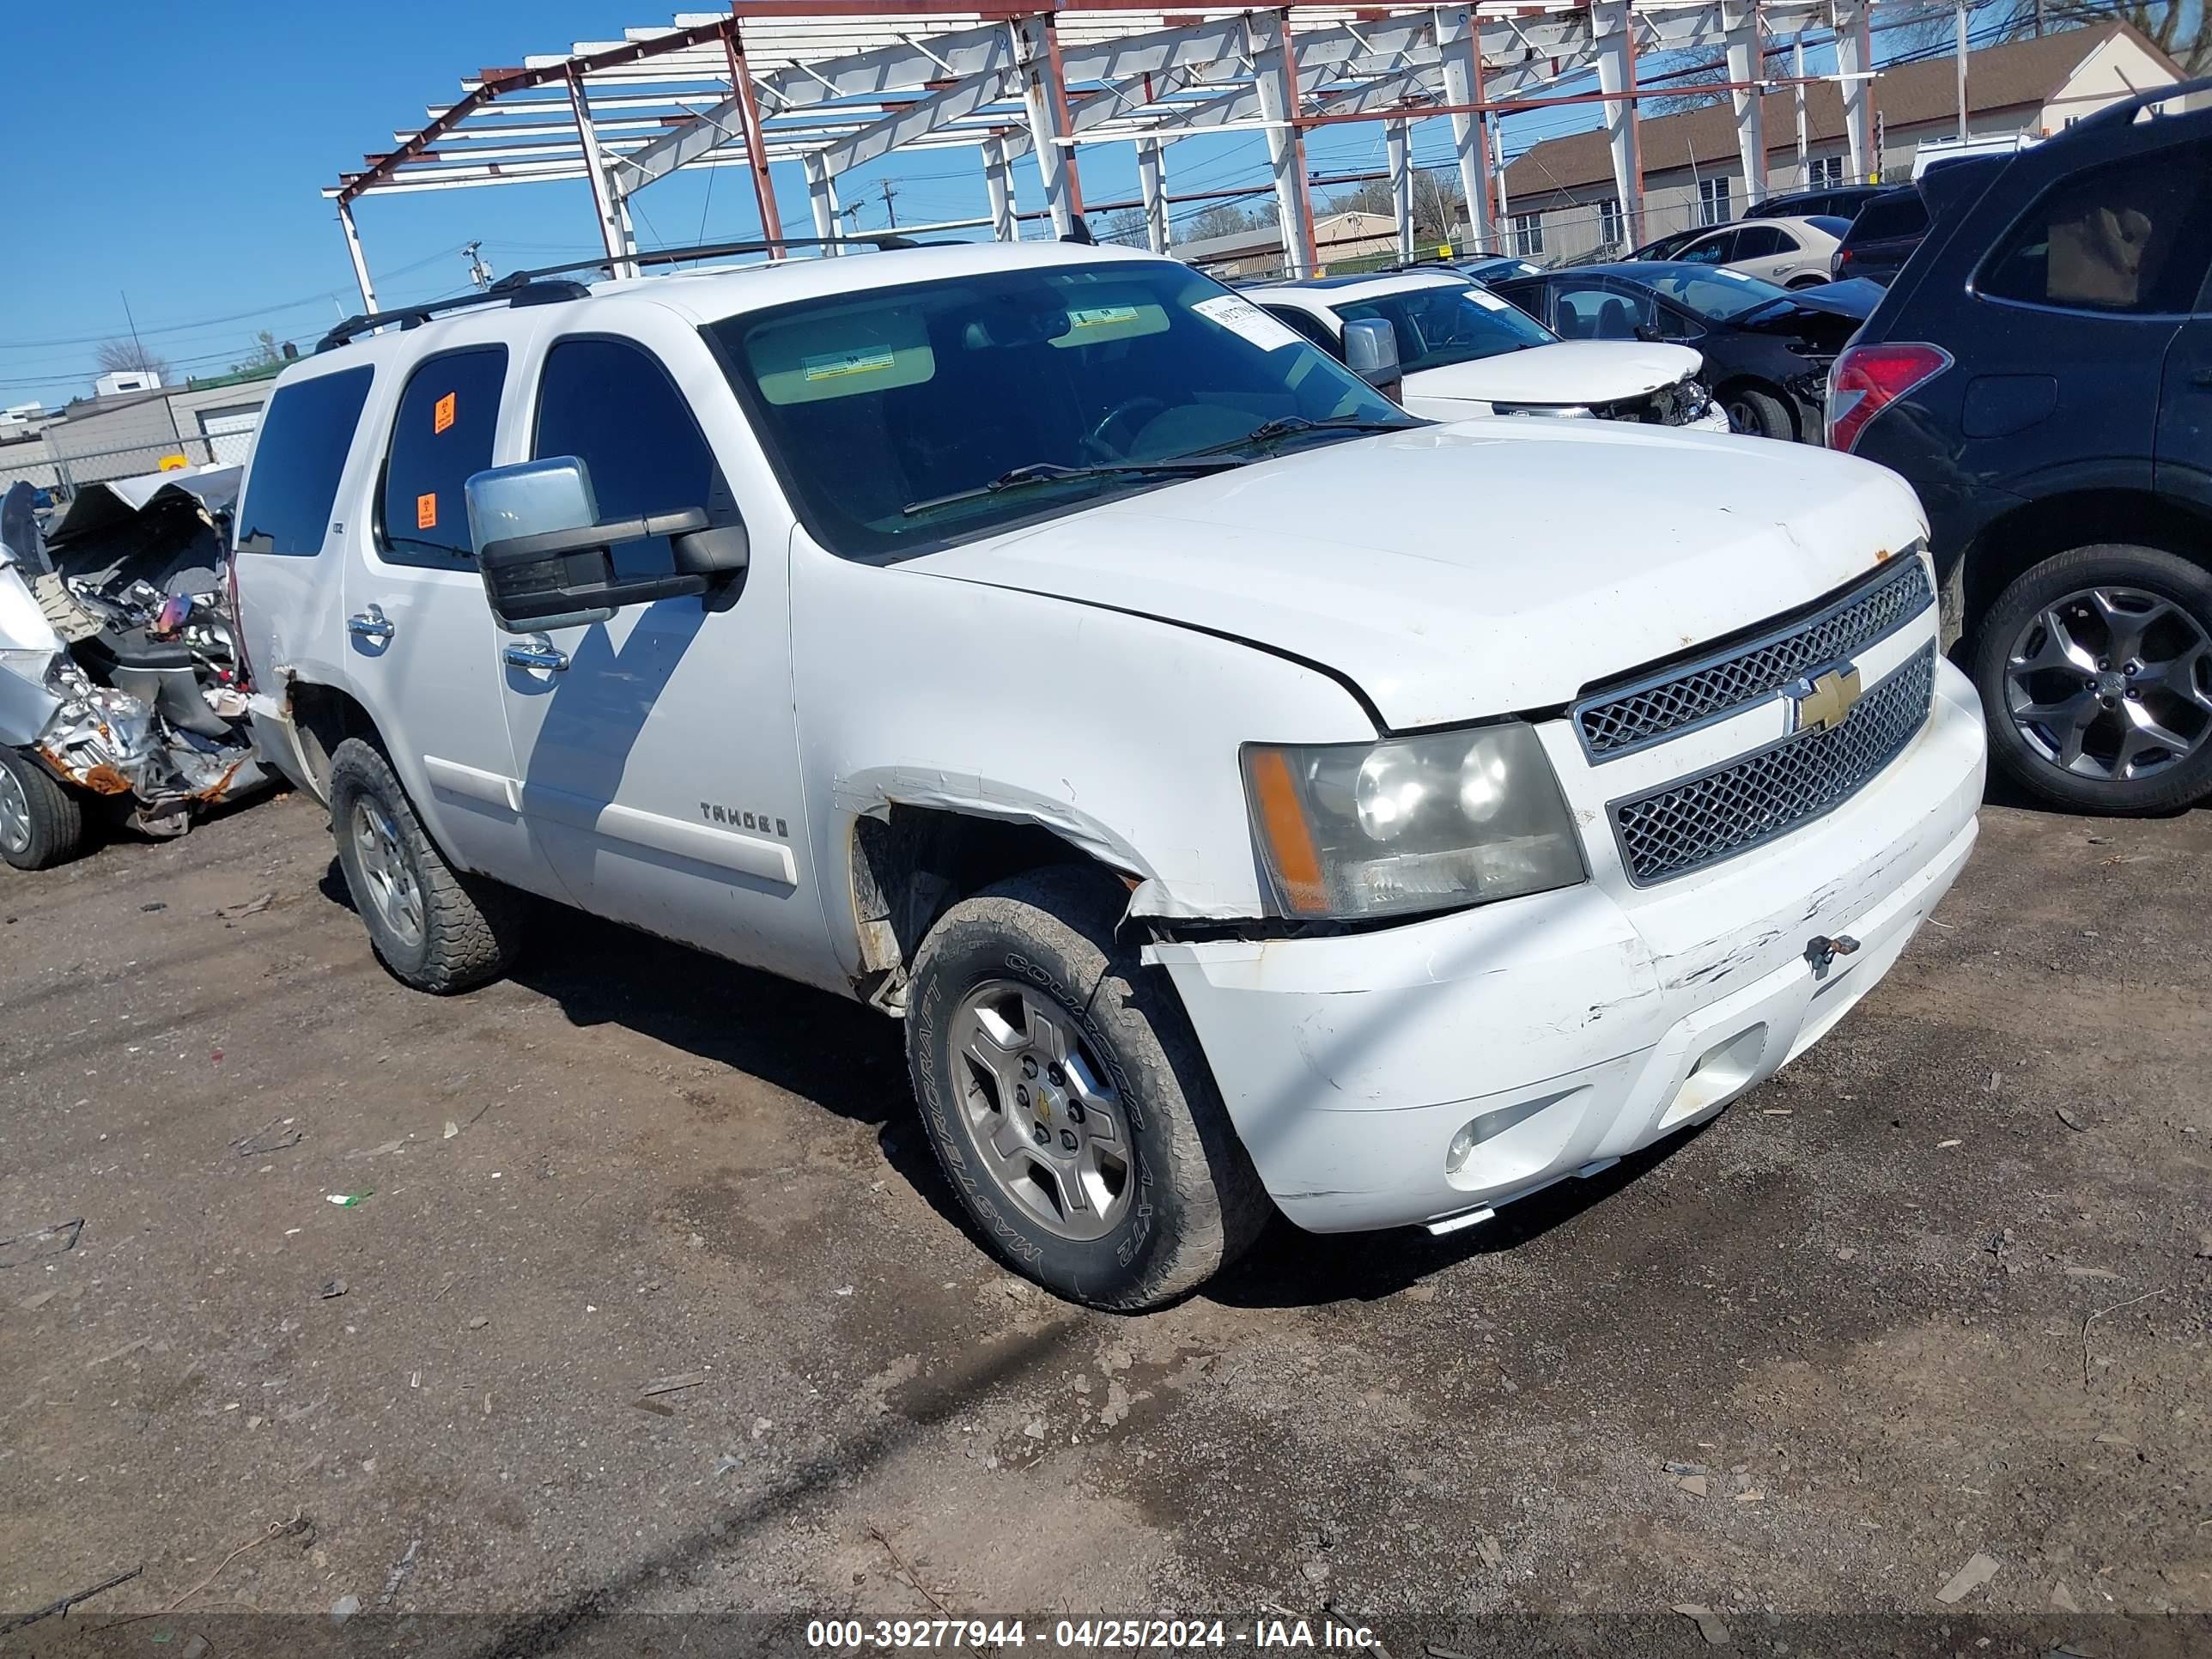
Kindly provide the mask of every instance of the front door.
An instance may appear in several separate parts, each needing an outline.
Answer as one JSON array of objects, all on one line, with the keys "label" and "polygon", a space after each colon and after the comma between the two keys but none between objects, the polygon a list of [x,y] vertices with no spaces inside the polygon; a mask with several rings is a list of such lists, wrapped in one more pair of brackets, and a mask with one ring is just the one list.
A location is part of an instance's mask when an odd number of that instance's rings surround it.
[{"label": "front door", "polygon": [[550,896],[562,892],[523,823],[495,653],[495,629],[472,555],[463,487],[469,475],[490,465],[510,362],[507,345],[489,340],[441,352],[417,363],[399,389],[365,418],[383,424],[386,456],[365,500],[347,503],[343,584],[350,688],[372,716],[417,813],[445,854],[457,865]]},{"label": "front door", "polygon": [[[780,528],[769,541],[756,538],[743,581],[723,593],[624,609],[606,623],[504,638],[501,659],[507,722],[531,827],[577,903],[591,910],[793,977],[818,978],[830,957],[803,817],[789,653],[787,536]],[[756,526],[788,526],[780,502],[762,499],[752,514],[727,480],[739,476],[757,495],[770,489],[757,454],[729,466],[708,443],[695,409],[726,425],[738,419],[734,399],[697,332],[660,307],[640,305],[622,333],[555,337],[545,348],[535,383],[531,457],[575,456],[587,469],[600,520],[703,507],[718,524],[740,514]],[[667,572],[672,556],[665,538],[647,538],[614,550],[618,573]]]}]

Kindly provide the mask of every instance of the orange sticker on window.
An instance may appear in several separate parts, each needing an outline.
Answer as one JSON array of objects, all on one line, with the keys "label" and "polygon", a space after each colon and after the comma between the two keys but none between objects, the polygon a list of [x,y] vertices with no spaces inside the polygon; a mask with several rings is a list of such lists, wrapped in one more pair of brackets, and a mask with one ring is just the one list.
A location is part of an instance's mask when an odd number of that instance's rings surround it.
[{"label": "orange sticker on window", "polygon": [[437,523],[437,497],[434,492],[418,495],[416,501],[417,529],[426,530],[434,528]]},{"label": "orange sticker on window", "polygon": [[453,392],[448,392],[437,399],[434,406],[434,434],[444,433],[455,423],[457,410],[457,395]]}]

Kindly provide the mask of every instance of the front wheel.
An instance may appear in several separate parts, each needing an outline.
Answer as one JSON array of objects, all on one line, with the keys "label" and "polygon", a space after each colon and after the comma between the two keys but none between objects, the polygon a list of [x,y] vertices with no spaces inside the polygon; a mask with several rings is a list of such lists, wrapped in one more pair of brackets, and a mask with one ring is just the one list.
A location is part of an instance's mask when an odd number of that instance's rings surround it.
[{"label": "front wheel", "polygon": [[1995,760],[2021,785],[2047,799],[2075,810],[2112,816],[2178,810],[2212,792],[2212,573],[2174,554],[2143,546],[2106,543],[2077,548],[2038,564],[2008,586],[1979,624],[1972,661]]},{"label": "front wheel", "polygon": [[35,762],[16,750],[0,747],[0,859],[19,870],[37,871],[67,860],[79,850],[84,836],[81,801]]},{"label": "front wheel", "polygon": [[927,1134],[963,1205],[996,1252],[1057,1294],[1101,1309],[1133,1311],[1164,1304],[1198,1285],[1243,1252],[1265,1224],[1272,1207],[1230,1121],[1188,1020],[1160,975],[1115,940],[1119,896],[1091,870],[1058,867],[1011,878],[951,908],[918,951],[908,998],[908,1057]]}]

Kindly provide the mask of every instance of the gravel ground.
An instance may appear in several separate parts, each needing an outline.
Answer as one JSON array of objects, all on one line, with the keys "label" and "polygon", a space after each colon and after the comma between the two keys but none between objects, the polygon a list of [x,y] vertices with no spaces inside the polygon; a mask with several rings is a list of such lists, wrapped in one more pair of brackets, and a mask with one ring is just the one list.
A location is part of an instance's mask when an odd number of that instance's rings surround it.
[{"label": "gravel ground", "polygon": [[[915,1125],[895,1026],[860,1009],[565,913],[514,981],[447,1002],[411,994],[379,970],[343,897],[321,811],[293,797],[235,811],[173,844],[115,843],[65,870],[0,882],[0,1607],[27,1612],[143,1565],[75,1613],[0,1638],[0,1652],[83,1644],[181,1659],[326,1641],[368,1650],[803,1652],[810,1619],[1028,1616],[1027,1644],[1049,1643],[1054,1616],[1203,1613],[1243,1649],[1294,1616],[1369,1625],[1389,1654],[1745,1651],[2179,1653],[2212,1641],[2212,1182],[2209,814],[2108,824],[1993,806],[1972,868],[1899,969],[1818,1050],[1704,1130],[1461,1234],[1315,1237],[1281,1226],[1209,1292],[1154,1316],[1118,1319],[1066,1307],[1000,1273],[959,1224]],[[1995,1576],[1938,1601],[1978,1554]]]}]

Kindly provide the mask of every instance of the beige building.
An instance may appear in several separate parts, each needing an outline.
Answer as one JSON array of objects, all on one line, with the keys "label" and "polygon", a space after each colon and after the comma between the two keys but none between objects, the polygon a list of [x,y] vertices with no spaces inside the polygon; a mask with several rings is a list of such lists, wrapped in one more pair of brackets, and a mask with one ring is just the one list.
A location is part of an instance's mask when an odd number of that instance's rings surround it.
[{"label": "beige building", "polygon": [[[1748,206],[1731,103],[1724,98],[1712,106],[1638,123],[1645,187],[1644,221],[1638,228],[1622,225],[1608,145],[1601,130],[1578,133],[1535,144],[1512,161],[1505,174],[1504,251],[1552,264],[1608,247],[1629,247],[1682,228],[1739,217]],[[1968,56],[1969,134],[2045,137],[2116,100],[2182,80],[2179,66],[2132,27],[2118,21],[1986,48]],[[1956,60],[1948,54],[1882,70],[1873,85],[1882,179],[1909,180],[1915,152],[1925,140],[1954,141],[1958,132]],[[1806,87],[1807,162],[1800,165],[1795,90],[1766,93],[1763,110],[1771,192],[1863,181],[1846,153],[1842,91],[1832,81]]]},{"label": "beige building", "polygon": [[[1170,254],[1222,280],[1276,275],[1285,270],[1285,249],[1279,224],[1270,224],[1229,235],[1171,243]],[[1350,210],[1316,217],[1315,239],[1321,273],[1349,262],[1368,263],[1393,255],[1397,246],[1395,222],[1389,215]]]}]

